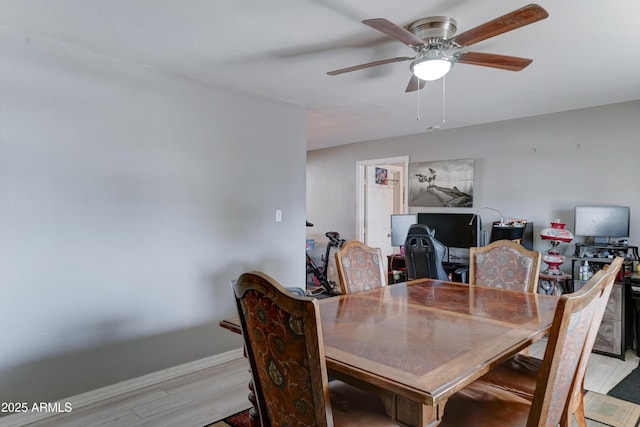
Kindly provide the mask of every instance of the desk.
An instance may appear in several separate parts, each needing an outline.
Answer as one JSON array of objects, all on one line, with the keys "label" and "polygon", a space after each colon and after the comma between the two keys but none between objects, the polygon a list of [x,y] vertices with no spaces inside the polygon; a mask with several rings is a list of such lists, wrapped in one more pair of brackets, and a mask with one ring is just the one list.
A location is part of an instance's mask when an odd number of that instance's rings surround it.
[{"label": "desk", "polygon": [[632,274],[628,277],[628,284],[629,288],[627,294],[630,296],[628,300],[627,319],[627,347],[635,347],[637,356],[640,356],[640,271]]},{"label": "desk", "polygon": [[[393,255],[387,255],[388,261],[387,265],[388,277],[387,284],[393,284],[406,281],[407,277],[406,272],[406,263],[403,255],[395,254]],[[397,276],[393,275],[396,271]]]},{"label": "desk", "polygon": [[[388,284],[394,284],[400,282],[404,282],[407,280],[406,263],[405,256],[398,254],[388,255],[387,272],[388,270]],[[467,268],[464,270],[468,270],[468,262],[445,262],[442,263],[445,271],[453,281],[464,282],[468,282],[468,272],[466,272],[459,274],[455,271],[461,268]],[[399,272],[399,278],[394,277],[393,271]]]},{"label": "desk", "polygon": [[558,297],[469,286],[465,284],[424,279],[318,301],[320,309],[326,362],[332,376],[378,393],[384,401],[388,411],[397,421],[412,426],[436,426],[441,418],[448,398],[495,366],[539,339],[547,332],[552,322]]}]

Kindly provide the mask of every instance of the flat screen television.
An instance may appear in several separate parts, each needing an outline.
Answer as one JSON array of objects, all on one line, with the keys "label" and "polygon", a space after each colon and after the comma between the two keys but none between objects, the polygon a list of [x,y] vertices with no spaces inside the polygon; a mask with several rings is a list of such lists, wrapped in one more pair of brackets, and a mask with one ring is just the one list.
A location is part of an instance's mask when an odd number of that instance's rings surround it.
[{"label": "flat screen television", "polygon": [[391,245],[399,247],[405,246],[404,245],[408,232],[411,225],[417,224],[417,214],[392,214],[391,217]]},{"label": "flat screen television", "polygon": [[595,243],[608,243],[608,238],[616,237],[629,237],[630,223],[630,207],[618,206],[576,206],[574,217],[574,235],[592,238]]},{"label": "flat screen television", "polygon": [[418,213],[418,223],[426,225],[435,230],[435,238],[446,246],[454,248],[464,248],[477,247],[481,246],[481,219],[478,215],[468,214],[444,213]]}]

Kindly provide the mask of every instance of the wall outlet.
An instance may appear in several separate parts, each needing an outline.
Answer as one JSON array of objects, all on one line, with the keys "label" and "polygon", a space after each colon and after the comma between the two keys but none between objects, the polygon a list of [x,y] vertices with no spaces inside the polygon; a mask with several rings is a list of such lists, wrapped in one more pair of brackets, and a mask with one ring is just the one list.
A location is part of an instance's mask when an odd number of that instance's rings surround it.
[{"label": "wall outlet", "polygon": [[277,222],[282,222],[282,210],[280,209],[276,209],[275,220]]}]

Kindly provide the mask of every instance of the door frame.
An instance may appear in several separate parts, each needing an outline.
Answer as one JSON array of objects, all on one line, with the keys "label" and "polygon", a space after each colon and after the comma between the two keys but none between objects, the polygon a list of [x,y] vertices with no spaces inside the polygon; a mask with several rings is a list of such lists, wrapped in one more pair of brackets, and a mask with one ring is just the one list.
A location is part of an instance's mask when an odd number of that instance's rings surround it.
[{"label": "door frame", "polygon": [[371,166],[396,165],[405,169],[400,181],[397,186],[402,189],[402,193],[401,212],[397,213],[406,213],[408,210],[408,181],[407,176],[409,168],[409,155],[378,159],[359,161],[356,162],[356,239],[364,243],[366,234],[365,213],[365,202],[366,192],[365,188],[366,182],[366,167]]}]

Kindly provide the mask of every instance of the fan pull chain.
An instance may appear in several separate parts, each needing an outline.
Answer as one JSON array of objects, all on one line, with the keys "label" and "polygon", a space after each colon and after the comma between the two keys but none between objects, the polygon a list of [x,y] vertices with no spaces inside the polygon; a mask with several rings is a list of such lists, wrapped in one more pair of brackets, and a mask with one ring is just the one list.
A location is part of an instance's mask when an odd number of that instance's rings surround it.
[{"label": "fan pull chain", "polygon": [[420,121],[420,103],[421,91],[418,85],[417,95],[418,99],[417,117],[416,118],[417,121]]},{"label": "fan pull chain", "polygon": [[442,79],[442,120],[440,126],[441,127],[443,127],[445,123],[445,112],[446,86],[445,84],[446,80],[446,76],[443,76]]},{"label": "fan pull chain", "polygon": [[444,127],[445,121],[445,111],[446,87],[445,82],[446,78],[442,76],[442,116],[441,121],[439,125],[431,126],[428,127],[427,130],[436,130],[441,129]]}]

